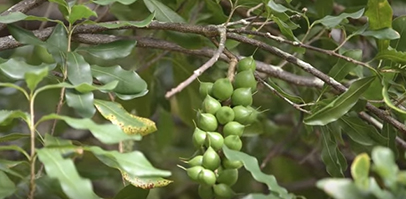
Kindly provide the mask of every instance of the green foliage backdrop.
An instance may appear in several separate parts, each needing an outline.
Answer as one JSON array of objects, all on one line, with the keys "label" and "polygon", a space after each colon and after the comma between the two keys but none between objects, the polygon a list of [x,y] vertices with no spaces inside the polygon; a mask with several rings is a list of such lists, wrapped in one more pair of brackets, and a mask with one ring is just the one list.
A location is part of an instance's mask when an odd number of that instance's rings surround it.
[{"label": "green foliage backdrop", "polygon": [[[64,0],[2,1],[0,19],[0,198],[16,198],[89,199],[93,198],[136,199],[209,198],[280,199],[297,198],[390,199],[406,197],[405,149],[406,117],[406,3],[400,0],[118,0],[68,1]],[[243,133],[225,130],[225,122],[212,130],[202,129],[202,117],[211,112],[205,105],[207,96],[214,96],[213,100],[233,115],[231,119],[243,125]],[[225,86],[219,92],[211,88],[203,92],[202,86],[217,80],[228,81],[229,86],[248,88],[248,102],[243,102],[249,112],[250,119],[234,117],[238,105],[231,95],[221,99],[228,91]],[[240,68],[244,60],[255,60],[255,65],[245,69]],[[207,152],[214,150],[212,161],[207,162]],[[214,175],[214,181],[208,181],[203,176]],[[192,167],[203,168],[193,174]],[[250,74],[240,82],[243,73]],[[223,177],[227,172],[234,177]]]}]

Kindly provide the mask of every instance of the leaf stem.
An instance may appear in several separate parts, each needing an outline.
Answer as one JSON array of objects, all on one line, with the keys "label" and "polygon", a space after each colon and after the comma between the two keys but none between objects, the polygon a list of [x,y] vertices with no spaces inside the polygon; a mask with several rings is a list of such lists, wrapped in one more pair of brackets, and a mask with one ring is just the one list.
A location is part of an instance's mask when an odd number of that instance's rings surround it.
[{"label": "leaf stem", "polygon": [[35,96],[31,95],[33,94],[31,92],[29,100],[30,118],[29,126],[30,134],[30,172],[29,191],[29,199],[34,199],[35,189],[35,154],[36,156],[35,149],[35,141],[36,137],[35,124],[34,119],[35,121],[34,104]]}]

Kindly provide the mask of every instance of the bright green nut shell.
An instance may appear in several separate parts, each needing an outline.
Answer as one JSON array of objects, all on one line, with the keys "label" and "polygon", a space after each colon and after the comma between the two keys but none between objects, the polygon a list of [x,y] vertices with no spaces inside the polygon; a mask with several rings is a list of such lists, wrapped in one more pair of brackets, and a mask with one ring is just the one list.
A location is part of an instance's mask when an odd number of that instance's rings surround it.
[{"label": "bright green nut shell", "polygon": [[248,107],[240,106],[236,106],[232,108],[235,114],[235,118],[234,120],[242,124],[246,124],[248,123],[247,120],[250,115],[252,111],[253,110],[246,108]]},{"label": "bright green nut shell", "polygon": [[207,135],[208,135],[206,140],[205,142],[205,146],[208,147],[212,147],[215,151],[220,150],[223,146],[224,142],[224,138],[223,137],[220,133],[216,132],[208,132]]},{"label": "bright green nut shell", "polygon": [[251,124],[255,122],[258,116],[258,111],[252,107],[250,105],[248,108],[251,113],[249,115],[246,119],[246,123],[249,124]]},{"label": "bright green nut shell", "polygon": [[196,127],[192,137],[193,143],[196,148],[202,147],[205,142],[206,138],[207,135],[205,131],[203,131],[200,129]]},{"label": "bright green nut shell", "polygon": [[228,159],[224,158],[223,158],[222,162],[222,166],[226,169],[238,169],[242,167],[243,165],[243,163],[242,162],[237,160],[238,161],[232,161]]},{"label": "bright green nut shell", "polygon": [[249,106],[252,104],[253,100],[252,95],[251,88],[237,88],[233,93],[231,99],[232,105],[236,106],[240,105],[245,106]]},{"label": "bright green nut shell", "polygon": [[201,166],[195,166],[190,168],[189,168],[185,171],[187,171],[187,176],[188,174],[189,178],[195,181],[199,181],[199,177],[200,173],[205,169]]},{"label": "bright green nut shell", "polygon": [[197,155],[199,156],[196,156],[188,161],[187,160],[187,164],[191,167],[197,166],[201,166],[202,165],[203,157],[202,155]]},{"label": "bright green nut shell", "polygon": [[224,139],[224,143],[228,148],[233,150],[240,151],[242,147],[242,142],[240,138],[238,137],[240,136],[234,135],[230,135],[228,136]]},{"label": "bright green nut shell", "polygon": [[255,91],[257,86],[257,82],[255,78],[252,70],[244,70],[246,71],[242,71],[236,74],[234,81],[234,87],[237,88],[251,88],[251,91]]},{"label": "bright green nut shell", "polygon": [[229,188],[231,187],[225,184],[221,183],[219,184],[213,185],[213,189],[216,196],[223,198],[231,198],[235,195],[234,194],[231,188]]},{"label": "bright green nut shell", "polygon": [[234,185],[237,182],[238,178],[238,169],[224,169],[220,171],[218,175],[217,180],[218,183],[222,183],[230,186]]},{"label": "bright green nut shell", "polygon": [[207,113],[199,113],[197,119],[197,125],[201,130],[206,131],[215,131],[217,128],[218,127],[218,123],[216,118],[213,114]]},{"label": "bright green nut shell", "polygon": [[214,196],[214,192],[212,186],[209,186],[200,184],[198,188],[198,195],[199,195],[201,199],[212,199]]},{"label": "bright green nut shell", "polygon": [[212,93],[213,97],[214,97],[220,101],[223,101],[231,97],[231,96],[233,92],[233,86],[229,79],[227,78],[222,78],[215,81],[212,88]]},{"label": "bright green nut shell", "polygon": [[235,116],[233,109],[228,106],[223,106],[217,111],[216,116],[218,123],[223,124],[225,124],[229,122],[234,120]]},{"label": "bright green nut shell", "polygon": [[215,114],[222,106],[220,102],[209,95],[207,95],[203,101],[202,104],[202,111],[206,113]]},{"label": "bright green nut shell", "polygon": [[211,186],[215,184],[216,180],[216,176],[214,172],[208,169],[204,169],[199,173],[198,177],[198,181],[203,184],[209,186]]},{"label": "bright green nut shell", "polygon": [[234,135],[241,136],[243,134],[245,126],[235,121],[232,121],[228,123],[223,127],[223,132],[224,136]]},{"label": "bright green nut shell", "polygon": [[213,171],[219,167],[221,162],[220,156],[217,153],[212,147],[209,147],[203,155],[202,166],[207,169],[213,170]]},{"label": "bright green nut shell", "polygon": [[256,69],[256,63],[252,56],[249,56],[251,57],[247,57],[242,59],[238,62],[237,69],[238,73],[239,72],[247,70],[250,70],[255,71]]},{"label": "bright green nut shell", "polygon": [[207,96],[207,95],[211,95],[211,91],[213,86],[213,83],[211,82],[200,82],[199,91],[200,96],[203,98]]}]

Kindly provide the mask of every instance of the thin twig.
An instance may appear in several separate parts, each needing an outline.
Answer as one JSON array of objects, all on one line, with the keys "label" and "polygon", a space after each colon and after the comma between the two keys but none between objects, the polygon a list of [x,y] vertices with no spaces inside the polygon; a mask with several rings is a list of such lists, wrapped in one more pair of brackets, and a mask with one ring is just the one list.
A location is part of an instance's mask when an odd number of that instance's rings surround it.
[{"label": "thin twig", "polygon": [[205,71],[213,65],[219,58],[221,54],[222,54],[225,47],[226,37],[226,28],[223,26],[218,26],[218,31],[220,35],[220,41],[219,46],[216,52],[211,59],[210,59],[198,69],[194,71],[192,75],[187,79],[179,84],[178,86],[174,88],[170,91],[166,93],[165,97],[168,99],[170,98],[177,93],[181,92],[182,90],[190,84],[196,79]]},{"label": "thin twig", "polygon": [[[228,70],[227,73],[227,78],[232,82],[234,79],[236,68],[238,61],[238,57],[236,56],[226,48],[223,51],[224,54],[230,59],[229,64]],[[218,47],[219,47],[219,42],[216,40],[212,38],[212,42]]]}]

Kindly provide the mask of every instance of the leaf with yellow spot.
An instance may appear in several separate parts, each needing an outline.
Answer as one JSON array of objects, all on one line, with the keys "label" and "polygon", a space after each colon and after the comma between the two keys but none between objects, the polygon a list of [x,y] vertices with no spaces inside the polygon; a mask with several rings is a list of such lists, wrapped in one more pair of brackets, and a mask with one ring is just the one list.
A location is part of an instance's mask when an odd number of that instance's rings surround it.
[{"label": "leaf with yellow spot", "polygon": [[101,100],[94,100],[94,103],[97,109],[106,119],[111,121],[114,124],[119,126],[125,133],[130,135],[137,134],[144,136],[153,132],[157,130],[156,126],[154,122],[147,118],[139,117],[129,113],[122,107],[119,103]]},{"label": "leaf with yellow spot", "polygon": [[121,171],[121,173],[124,179],[131,183],[133,186],[138,187],[144,189],[149,189],[167,186],[168,185],[173,182],[173,181],[158,177],[137,177],[125,172]]}]

